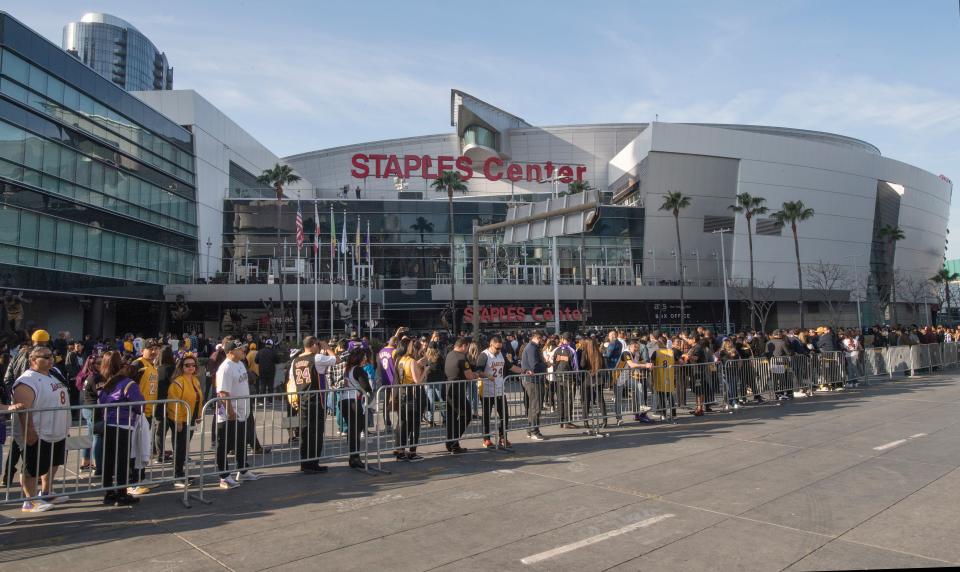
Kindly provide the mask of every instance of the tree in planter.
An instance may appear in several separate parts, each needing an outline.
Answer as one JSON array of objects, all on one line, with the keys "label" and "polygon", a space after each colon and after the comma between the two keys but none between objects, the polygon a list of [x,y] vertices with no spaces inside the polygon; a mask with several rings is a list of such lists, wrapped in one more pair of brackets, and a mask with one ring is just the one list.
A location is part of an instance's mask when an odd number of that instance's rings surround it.
[{"label": "tree in planter", "polygon": [[680,328],[682,332],[685,326],[685,296],[684,292],[685,280],[684,266],[682,260],[682,255],[681,238],[679,226],[679,217],[680,211],[690,206],[692,199],[679,191],[668,191],[659,210],[671,212],[674,217],[675,221],[677,252],[680,259]]},{"label": "tree in planter", "polygon": [[277,267],[279,278],[281,317],[281,339],[285,339],[285,311],[283,291],[282,264],[283,254],[281,240],[281,219],[283,192],[284,186],[300,181],[301,177],[293,172],[290,166],[277,163],[271,168],[265,169],[257,179],[258,183],[272,187],[276,195],[276,214],[277,218],[276,225],[276,249],[278,254]]},{"label": "tree in planter", "polygon": [[951,297],[950,287],[953,282],[960,280],[960,274],[951,271],[945,268],[941,268],[930,280],[934,283],[943,288],[944,298],[945,296],[947,321],[948,325],[950,321]]},{"label": "tree in planter", "polygon": [[[756,284],[754,289],[755,297],[755,303],[751,305],[751,321],[755,321],[760,324],[760,331],[766,331],[766,325],[771,311],[776,304],[775,296],[775,279],[772,279],[768,282],[761,281]],[[746,281],[742,280],[734,280],[730,282],[730,287],[734,292],[736,297],[740,299],[746,298],[750,290],[749,285],[744,282]]]},{"label": "tree in planter", "polygon": [[418,216],[414,225],[410,225],[411,230],[419,233],[420,237],[420,249],[421,267],[420,271],[421,275],[425,275],[426,271],[424,258],[423,255],[423,251],[424,237],[425,233],[432,233],[434,229],[434,224],[425,218],[426,217]]},{"label": "tree in planter", "polygon": [[797,276],[799,289],[799,293],[800,327],[805,328],[803,298],[803,281],[801,267],[798,236],[797,227],[797,223],[810,219],[814,214],[814,210],[805,206],[802,201],[789,201],[783,203],[781,210],[772,213],[771,217],[783,226],[790,225],[794,241]]},{"label": "tree in planter", "polygon": [[897,325],[897,310],[896,277],[894,267],[894,263],[895,243],[905,238],[904,231],[897,226],[886,224],[879,229],[877,236],[880,240],[884,241],[887,247],[886,257],[888,261],[888,271],[887,273],[890,296],[891,320],[892,325]]},{"label": "tree in planter", "polygon": [[455,310],[456,306],[455,291],[455,258],[453,192],[465,192],[469,189],[462,180],[460,173],[456,171],[445,171],[430,185],[438,192],[446,192],[448,200],[448,216],[449,230],[448,234],[449,244],[449,255],[451,298],[449,307],[451,331],[453,335],[457,335]]},{"label": "tree in planter", "polygon": [[761,197],[755,197],[745,192],[736,195],[736,203],[728,208],[738,214],[743,214],[747,224],[749,255],[750,280],[749,295],[749,302],[751,306],[751,328],[755,329],[754,317],[756,313],[752,308],[755,303],[754,272],[754,261],[752,237],[752,220],[755,215],[764,214],[768,211],[768,207],[764,206],[766,199]]}]

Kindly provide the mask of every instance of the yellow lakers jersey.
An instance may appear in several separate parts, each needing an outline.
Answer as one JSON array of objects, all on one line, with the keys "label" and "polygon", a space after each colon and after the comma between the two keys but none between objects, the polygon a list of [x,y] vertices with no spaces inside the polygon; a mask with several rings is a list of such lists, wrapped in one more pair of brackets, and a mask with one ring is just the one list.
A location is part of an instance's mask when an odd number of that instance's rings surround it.
[{"label": "yellow lakers jersey", "polygon": [[659,392],[674,392],[675,372],[673,368],[674,364],[674,355],[673,350],[669,349],[661,348],[652,356],[653,368],[651,374],[652,374],[654,391]]}]

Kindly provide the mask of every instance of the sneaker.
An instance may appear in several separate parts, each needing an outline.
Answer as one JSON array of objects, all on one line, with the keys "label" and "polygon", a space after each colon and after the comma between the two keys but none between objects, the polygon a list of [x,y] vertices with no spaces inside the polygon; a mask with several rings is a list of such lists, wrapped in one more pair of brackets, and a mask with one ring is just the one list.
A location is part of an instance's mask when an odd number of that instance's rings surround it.
[{"label": "sneaker", "polygon": [[25,501],[21,508],[21,512],[30,513],[45,512],[54,508],[53,504],[41,500],[36,501]]},{"label": "sneaker", "polygon": [[416,453],[410,453],[406,456],[406,460],[409,462],[416,462],[423,461],[424,457],[421,456]]},{"label": "sneaker", "polygon": [[124,494],[116,497],[114,502],[114,506],[130,506],[139,503],[140,499],[131,495]]},{"label": "sneaker", "polygon": [[494,449],[495,447],[490,438],[484,438],[482,444],[483,448],[488,449]]},{"label": "sneaker", "polygon": [[44,499],[47,502],[51,504],[57,505],[66,503],[71,498],[67,495],[57,495],[55,496],[45,496]]},{"label": "sneaker", "polygon": [[623,425],[623,419],[617,419],[616,424],[617,427],[622,427]]},{"label": "sneaker", "polygon": [[513,445],[512,444],[509,440],[505,439],[500,439],[498,445],[501,448],[509,448]]},{"label": "sneaker", "polygon": [[638,417],[639,422],[642,423],[650,424],[656,422],[645,414],[643,414]]},{"label": "sneaker", "polygon": [[0,527],[12,524],[16,522],[16,519],[2,515],[0,515]]},{"label": "sneaker", "polygon": [[141,486],[137,486],[135,487],[128,487],[126,493],[132,496],[140,496],[148,494],[152,491],[149,487]]},{"label": "sneaker", "polygon": [[229,476],[220,480],[219,488],[224,489],[232,489],[237,487],[241,484],[231,477]]},{"label": "sneaker", "polygon": [[255,481],[261,479],[262,475],[253,471],[248,471],[244,473],[238,473],[234,479],[240,482],[251,481]]},{"label": "sneaker", "polygon": [[176,481],[174,484],[174,489],[185,489],[189,486],[193,486],[195,483],[194,479],[190,478],[190,479]]},{"label": "sneaker", "polygon": [[537,432],[538,433],[532,433],[528,434],[528,438],[532,440],[539,441],[543,441],[546,439],[545,438],[541,433]]},{"label": "sneaker", "polygon": [[451,448],[450,451],[453,454],[463,454],[465,453],[469,450],[459,445]]}]

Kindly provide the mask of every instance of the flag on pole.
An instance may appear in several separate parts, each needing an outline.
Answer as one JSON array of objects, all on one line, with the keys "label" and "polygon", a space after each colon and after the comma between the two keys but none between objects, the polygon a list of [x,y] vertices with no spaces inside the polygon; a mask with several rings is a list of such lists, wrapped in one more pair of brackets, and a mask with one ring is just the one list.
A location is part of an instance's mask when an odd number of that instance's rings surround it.
[{"label": "flag on pole", "polygon": [[372,264],[371,250],[370,237],[370,224],[368,219],[367,227],[366,240],[366,259],[368,264]]},{"label": "flag on pole", "polygon": [[358,215],[357,219],[357,223],[355,239],[354,253],[354,257],[358,264],[360,262],[361,244],[360,218]]},{"label": "flag on pole", "polygon": [[330,219],[331,229],[330,234],[331,238],[330,243],[330,249],[331,259],[335,258],[336,254],[336,242],[337,244],[335,217],[332,206],[331,205],[330,215]]},{"label": "flag on pole", "polygon": [[339,246],[339,250],[341,255],[346,255],[348,251],[347,238],[347,232],[346,225],[347,227],[346,217],[346,213],[344,210],[343,217],[343,226],[341,230],[341,241]]},{"label": "flag on pole", "polygon": [[314,250],[315,256],[319,256],[320,240],[320,229],[319,216],[316,202],[314,202],[314,221],[315,225],[314,236]]},{"label": "flag on pole", "polygon": [[298,257],[304,241],[304,237],[303,220],[299,200],[298,202],[298,209],[296,215],[296,219],[295,223],[296,229],[296,240],[298,252]]}]

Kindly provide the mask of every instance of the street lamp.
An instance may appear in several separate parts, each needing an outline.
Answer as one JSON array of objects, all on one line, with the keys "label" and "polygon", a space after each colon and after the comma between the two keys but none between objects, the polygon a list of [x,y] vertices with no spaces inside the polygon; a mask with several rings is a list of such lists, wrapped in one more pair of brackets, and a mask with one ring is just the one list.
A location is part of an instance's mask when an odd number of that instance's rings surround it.
[{"label": "street lamp", "polygon": [[725,319],[727,336],[732,334],[730,319],[729,303],[726,271],[725,254],[724,233],[732,231],[728,228],[723,228],[713,231],[713,234],[720,234],[721,252],[721,262],[723,286],[725,313]]},{"label": "street lamp", "polygon": [[656,265],[655,250],[651,249],[646,252],[650,255],[652,263],[652,273],[655,286],[656,282]]},{"label": "street lamp", "polygon": [[[560,322],[559,291],[559,270],[557,236],[551,237],[551,269],[553,288],[555,333],[559,335],[561,331]],[[561,178],[558,174],[554,174],[554,176],[548,179],[537,181],[541,183],[553,182],[553,199],[559,198],[559,187]]]},{"label": "street lamp", "polygon": [[699,254],[699,250],[694,250],[690,253],[695,256],[696,261],[697,275],[697,285],[700,286],[701,284],[700,263]]},{"label": "street lamp", "polygon": [[854,283],[854,287],[856,290],[856,302],[857,308],[858,328],[863,334],[861,307],[859,291],[859,273],[858,266],[856,263],[857,255],[852,255],[844,257],[845,260],[850,260],[854,271],[853,277]]}]

